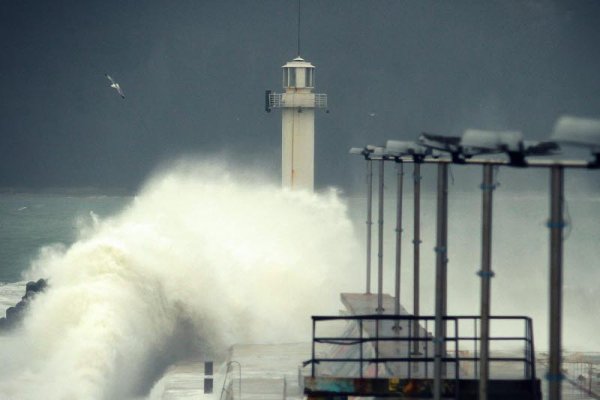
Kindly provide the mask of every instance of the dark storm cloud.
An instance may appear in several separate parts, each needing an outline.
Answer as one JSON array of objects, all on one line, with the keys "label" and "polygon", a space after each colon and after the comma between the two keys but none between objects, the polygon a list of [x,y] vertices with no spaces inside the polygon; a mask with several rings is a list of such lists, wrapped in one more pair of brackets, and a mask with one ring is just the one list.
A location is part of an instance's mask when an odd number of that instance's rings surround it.
[{"label": "dark storm cloud", "polygon": [[[0,89],[0,186],[136,186],[160,162],[184,153],[225,153],[231,158],[280,168],[280,114],[263,111],[264,89],[280,90],[280,65],[296,55],[296,1],[253,1],[101,2],[2,0],[0,4]],[[600,117],[600,52],[600,4],[592,1],[566,2],[536,1],[513,2],[441,1],[307,1],[303,2],[302,55],[317,66],[317,91],[329,94],[331,113],[317,115],[317,184],[352,188],[362,177],[361,165],[346,154],[349,146],[383,142],[388,138],[411,139],[423,130],[459,135],[467,127],[522,130],[530,138],[546,138],[556,118],[563,113]],[[124,101],[108,86],[104,73],[109,73],[123,88],[127,97]]]}]

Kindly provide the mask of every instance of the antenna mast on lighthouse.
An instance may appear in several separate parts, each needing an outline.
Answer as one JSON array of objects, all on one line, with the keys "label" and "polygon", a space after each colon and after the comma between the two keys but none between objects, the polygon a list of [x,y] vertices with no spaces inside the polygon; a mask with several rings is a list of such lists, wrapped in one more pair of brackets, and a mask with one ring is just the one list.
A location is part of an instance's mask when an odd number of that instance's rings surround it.
[{"label": "antenna mast on lighthouse", "polygon": [[304,60],[300,55],[300,0],[298,0],[298,16],[297,57],[283,65],[283,93],[277,93],[267,90],[265,97],[265,109],[268,113],[275,108],[282,108],[282,186],[293,190],[300,189],[314,191],[314,108],[327,108],[327,94],[313,93],[315,68],[311,63]]},{"label": "antenna mast on lighthouse", "polygon": [[297,56],[300,57],[300,37],[301,21],[301,0],[298,0],[298,11],[297,16],[298,14],[297,29]]}]

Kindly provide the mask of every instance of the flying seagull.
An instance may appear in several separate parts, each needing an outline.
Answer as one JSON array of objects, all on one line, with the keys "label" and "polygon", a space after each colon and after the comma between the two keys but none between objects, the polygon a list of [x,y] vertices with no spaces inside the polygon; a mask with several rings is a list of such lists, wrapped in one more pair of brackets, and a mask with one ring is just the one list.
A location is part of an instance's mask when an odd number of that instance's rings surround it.
[{"label": "flying seagull", "polygon": [[125,99],[125,95],[124,95],[123,91],[120,86],[117,82],[115,82],[113,78],[107,74],[105,74],[106,77],[111,83],[110,87],[114,88],[123,99]]}]

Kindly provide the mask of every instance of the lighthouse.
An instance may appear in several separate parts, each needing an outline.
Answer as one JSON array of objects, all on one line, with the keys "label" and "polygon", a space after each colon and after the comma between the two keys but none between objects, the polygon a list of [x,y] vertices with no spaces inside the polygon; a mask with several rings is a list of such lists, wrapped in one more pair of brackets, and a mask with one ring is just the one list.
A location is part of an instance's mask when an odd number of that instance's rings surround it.
[{"label": "lighthouse", "polygon": [[327,94],[313,93],[314,87],[315,67],[299,56],[282,66],[283,74],[283,93],[275,93],[268,90],[265,97],[265,106],[267,113],[276,108],[282,108],[282,187],[294,190],[300,189],[310,191],[314,190],[314,117],[316,108],[327,108]]}]

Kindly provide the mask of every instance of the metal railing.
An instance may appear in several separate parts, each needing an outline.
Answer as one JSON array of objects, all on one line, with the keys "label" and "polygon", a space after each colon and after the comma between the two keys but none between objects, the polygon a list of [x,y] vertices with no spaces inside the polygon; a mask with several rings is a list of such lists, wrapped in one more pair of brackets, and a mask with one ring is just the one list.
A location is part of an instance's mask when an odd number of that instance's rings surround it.
[{"label": "metal railing", "polygon": [[579,361],[574,361],[567,360],[562,362],[562,370],[565,377],[566,381],[573,385],[583,393],[585,393],[590,397],[596,399],[600,399],[600,357],[596,356],[581,356]]},{"label": "metal railing", "polygon": [[[346,374],[361,378],[390,376],[412,378],[432,379],[434,358],[433,345],[435,338],[429,333],[435,322],[435,316],[362,315],[364,316],[313,316],[312,355],[310,360],[304,362],[304,366],[311,365],[311,377],[317,375],[317,365],[321,369],[327,365],[331,367],[322,371],[324,375],[339,376],[339,372],[343,365]],[[478,377],[479,348],[481,339],[478,329],[480,325],[480,316],[445,316],[444,321],[444,350],[442,358],[445,379],[474,379]],[[490,364],[497,363],[508,364],[513,371],[513,366],[521,366],[524,372],[519,379],[530,380],[535,385],[536,376],[532,322],[531,318],[523,316],[490,316],[491,326],[509,324],[511,333],[517,329],[520,333],[512,335],[499,334],[492,328],[489,342],[492,349],[489,359]],[[340,321],[349,323],[343,336],[317,336],[317,325]],[[330,346],[326,350],[317,355],[317,347],[323,345]],[[502,351],[502,344],[511,349]],[[355,366],[348,373],[348,365]],[[515,349],[514,343],[522,345]],[[401,329],[393,328],[400,325]],[[472,367],[470,371],[467,365]],[[494,372],[492,368],[492,380]]]},{"label": "metal railing", "polygon": [[268,95],[269,107],[272,108],[280,108],[284,106],[283,97],[281,93],[269,93]]},{"label": "metal railing", "polygon": [[318,93],[316,94],[315,95],[315,107],[318,108],[327,108],[327,94],[324,94]]},{"label": "metal railing", "polygon": [[[270,92],[268,95],[268,109],[275,108],[282,108],[286,106],[283,94],[281,93],[277,93]],[[327,108],[327,94],[317,93],[314,96],[314,104],[306,104],[307,107],[313,106],[316,108]]]}]

